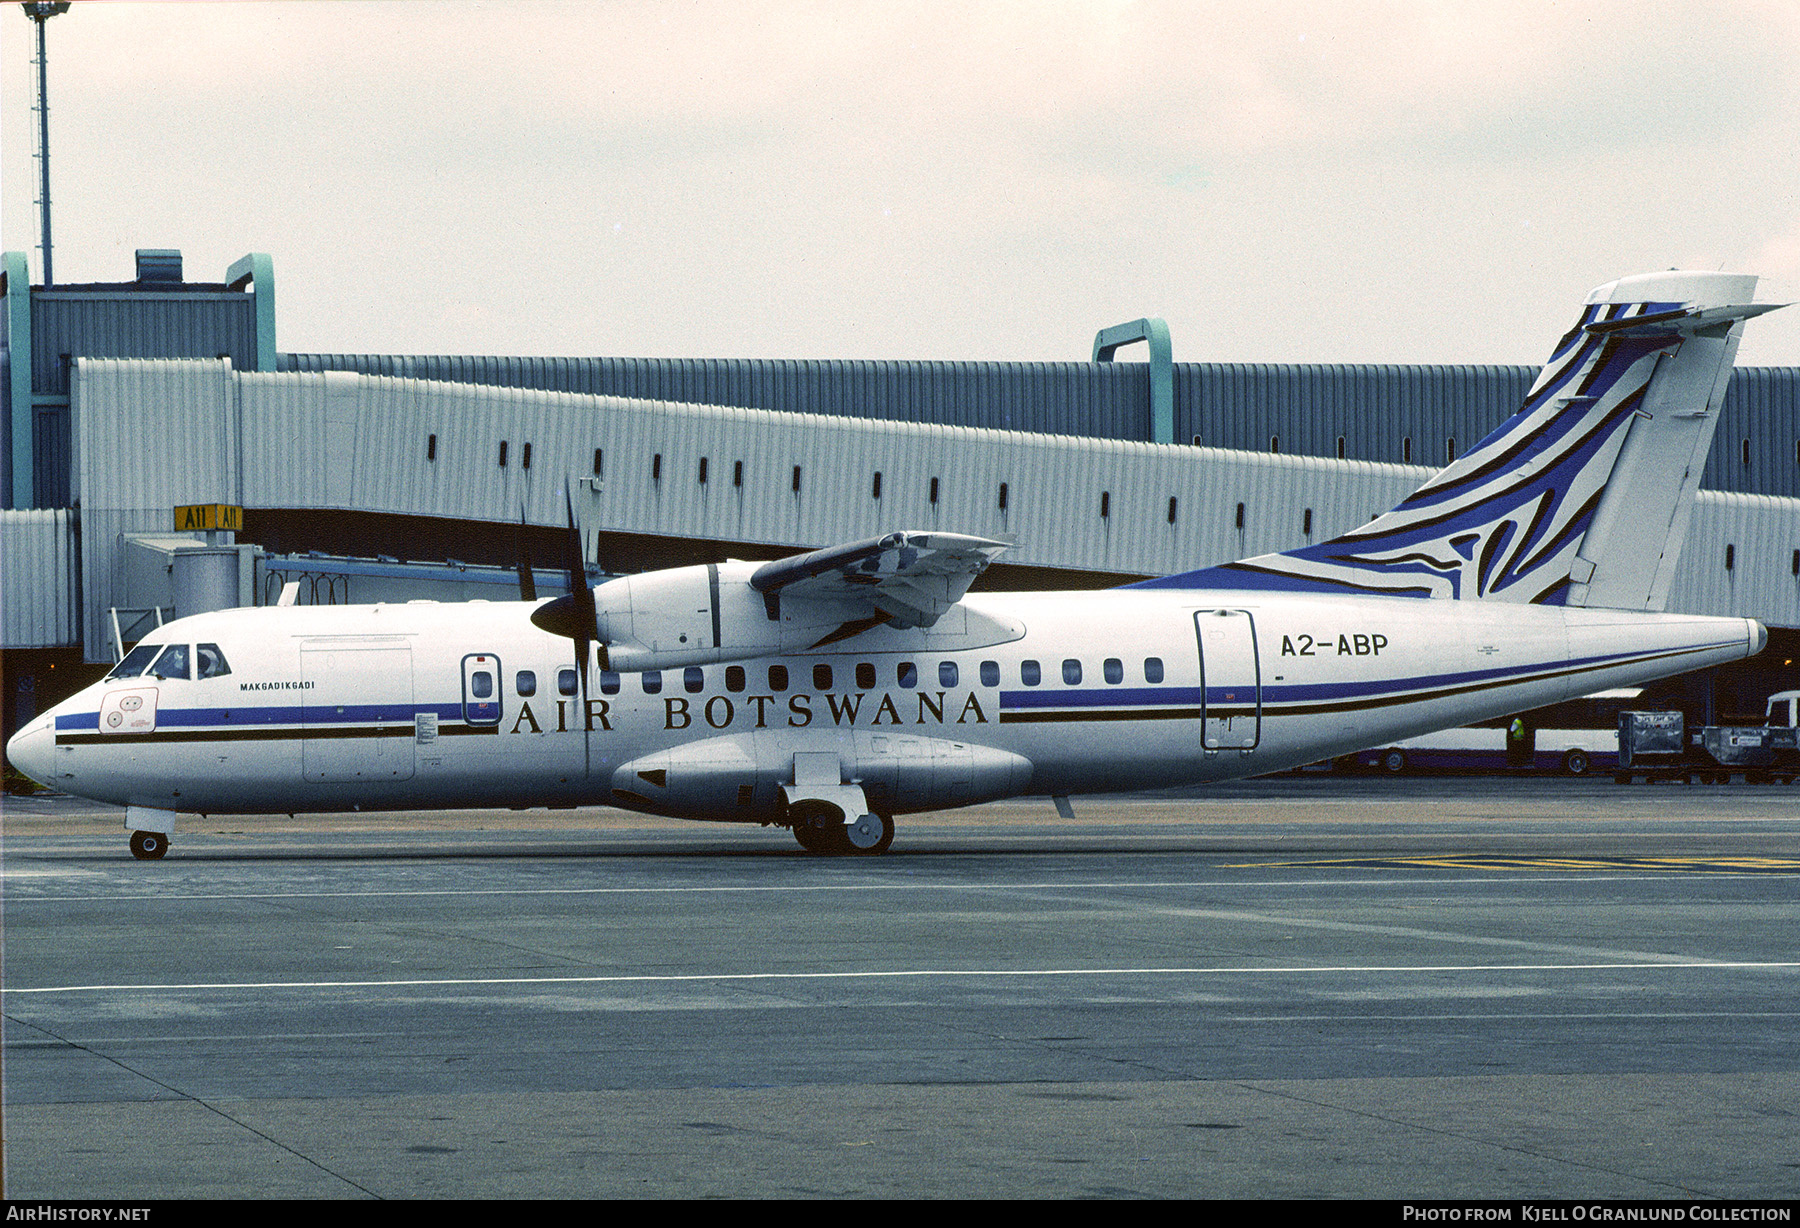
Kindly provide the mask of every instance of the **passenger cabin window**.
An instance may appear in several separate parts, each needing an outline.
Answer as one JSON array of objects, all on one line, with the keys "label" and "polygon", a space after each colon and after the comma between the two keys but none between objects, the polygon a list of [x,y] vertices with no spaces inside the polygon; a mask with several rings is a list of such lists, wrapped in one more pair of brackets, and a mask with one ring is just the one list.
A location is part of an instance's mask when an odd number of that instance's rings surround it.
[{"label": "passenger cabin window", "polygon": [[828,664],[821,663],[815,665],[812,670],[812,682],[816,691],[827,691],[831,689],[833,681],[833,674],[832,667]]},{"label": "passenger cabin window", "polygon": [[903,688],[910,689],[916,688],[918,684],[918,673],[916,663],[908,661],[898,662],[896,669],[896,680],[898,685]]},{"label": "passenger cabin window", "polygon": [[747,684],[747,677],[744,667],[737,665],[731,665],[726,668],[725,675],[725,684],[728,691],[735,693],[745,691]]},{"label": "passenger cabin window", "polygon": [[558,671],[557,683],[559,695],[572,696],[577,692],[579,679],[576,671],[572,668],[564,668]]},{"label": "passenger cabin window", "polygon": [[197,677],[203,679],[228,675],[232,672],[223,653],[216,644],[202,643],[197,647]]},{"label": "passenger cabin window", "polygon": [[770,665],[768,669],[768,684],[771,691],[778,692],[785,692],[789,686],[789,673],[787,667],[783,665]]},{"label": "passenger cabin window", "polygon": [[855,667],[856,686],[860,689],[867,690],[872,689],[876,686],[877,678],[875,666],[868,662],[858,662]]},{"label": "passenger cabin window", "polygon": [[[614,695],[619,693],[621,686],[620,674],[614,671],[607,670],[601,672],[600,681],[600,687],[603,694]],[[574,694],[573,690],[567,693]],[[573,674],[573,669],[568,673]]]},{"label": "passenger cabin window", "polygon": [[1020,667],[1021,680],[1024,686],[1037,687],[1041,681],[1041,670],[1040,663],[1035,660],[1023,660]]},{"label": "passenger cabin window", "polygon": [[1000,681],[1000,669],[997,661],[987,660],[980,663],[980,677],[982,685],[989,687],[998,686]]},{"label": "passenger cabin window", "polygon": [[940,663],[939,670],[939,685],[948,688],[954,687],[958,684],[959,672],[956,662],[952,661],[945,661]]},{"label": "passenger cabin window", "polygon": [[163,679],[186,679],[190,678],[189,649],[185,644],[172,645],[165,649],[149,672],[156,677]]},{"label": "passenger cabin window", "polygon": [[1113,685],[1121,684],[1123,677],[1123,671],[1122,660],[1115,658],[1107,658],[1103,663],[1103,675],[1106,683]]},{"label": "passenger cabin window", "polygon": [[1070,685],[1076,685],[1080,683],[1082,678],[1082,667],[1080,661],[1075,659],[1065,659],[1062,664],[1062,673],[1065,684]]},{"label": "passenger cabin window", "polygon": [[1164,680],[1164,665],[1162,659],[1155,657],[1144,659],[1143,668],[1145,682],[1160,683]]},{"label": "passenger cabin window", "polygon": [[689,693],[700,693],[704,688],[704,671],[702,667],[696,666],[685,667],[683,679],[684,689]]},{"label": "passenger cabin window", "polygon": [[535,695],[536,683],[535,671],[518,671],[515,678],[515,685],[516,693],[521,697],[531,697]]},{"label": "passenger cabin window", "polygon": [[122,659],[106,676],[106,680],[138,677],[147,669],[150,663],[162,649],[163,645],[140,644]]},{"label": "passenger cabin window", "polygon": [[493,674],[486,670],[476,670],[470,676],[470,694],[477,699],[488,699],[492,697],[494,692]]},{"label": "passenger cabin window", "polygon": [[644,671],[641,675],[641,684],[644,694],[659,694],[662,688],[662,676],[660,671]]}]

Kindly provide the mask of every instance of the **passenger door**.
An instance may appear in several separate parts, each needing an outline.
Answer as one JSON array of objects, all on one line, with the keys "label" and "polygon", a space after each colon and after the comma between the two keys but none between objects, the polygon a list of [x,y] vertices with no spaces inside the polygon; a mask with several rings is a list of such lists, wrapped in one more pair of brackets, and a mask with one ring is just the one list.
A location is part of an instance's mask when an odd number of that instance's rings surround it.
[{"label": "passenger door", "polygon": [[468,726],[475,728],[499,726],[503,711],[503,686],[501,664],[497,655],[492,653],[466,654],[462,661],[462,685],[463,719]]},{"label": "passenger door", "polygon": [[1259,743],[1261,711],[1260,676],[1254,621],[1249,612],[1240,610],[1204,610],[1194,613],[1201,668],[1203,705],[1203,748],[1209,752],[1231,749],[1251,750]]}]

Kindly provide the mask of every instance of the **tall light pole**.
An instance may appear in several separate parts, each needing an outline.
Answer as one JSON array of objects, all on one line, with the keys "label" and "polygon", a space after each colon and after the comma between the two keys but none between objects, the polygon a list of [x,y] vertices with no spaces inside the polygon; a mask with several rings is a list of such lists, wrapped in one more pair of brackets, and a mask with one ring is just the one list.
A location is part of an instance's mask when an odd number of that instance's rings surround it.
[{"label": "tall light pole", "polygon": [[52,250],[46,54],[45,49],[45,25],[49,18],[67,11],[71,5],[67,0],[28,0],[20,6],[36,24],[39,132],[41,245],[43,265],[43,284],[47,286],[54,284]]}]

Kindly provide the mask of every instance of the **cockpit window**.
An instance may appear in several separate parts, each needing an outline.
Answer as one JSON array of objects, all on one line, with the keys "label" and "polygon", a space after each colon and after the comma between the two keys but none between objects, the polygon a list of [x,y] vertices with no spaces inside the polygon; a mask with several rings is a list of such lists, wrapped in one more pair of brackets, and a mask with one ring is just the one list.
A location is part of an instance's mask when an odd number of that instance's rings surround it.
[{"label": "cockpit window", "polygon": [[229,675],[231,670],[222,652],[216,644],[202,643],[197,646],[197,677],[203,679]]},{"label": "cockpit window", "polygon": [[164,646],[160,644],[140,644],[122,659],[106,676],[106,680],[133,678],[141,675]]},{"label": "cockpit window", "polygon": [[149,671],[153,675],[163,679],[186,679],[190,678],[189,659],[189,647],[185,644],[171,645],[163,651]]}]

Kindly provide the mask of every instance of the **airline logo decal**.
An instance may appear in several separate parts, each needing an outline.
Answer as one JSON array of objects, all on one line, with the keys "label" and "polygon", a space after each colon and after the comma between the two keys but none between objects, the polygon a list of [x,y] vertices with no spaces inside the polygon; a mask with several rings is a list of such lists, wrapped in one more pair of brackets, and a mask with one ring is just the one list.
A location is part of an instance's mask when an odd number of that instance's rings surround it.
[{"label": "airline logo decal", "polygon": [[1563,604],[1573,563],[1661,353],[1680,337],[1676,332],[1624,335],[1585,332],[1589,324],[1659,314],[1680,304],[1590,304],[1543,368],[1519,412],[1388,513],[1349,533],[1313,546],[1144,582],[1138,587],[1221,588],[1322,593],[1360,592],[1413,597],[1477,597],[1520,603]]}]

